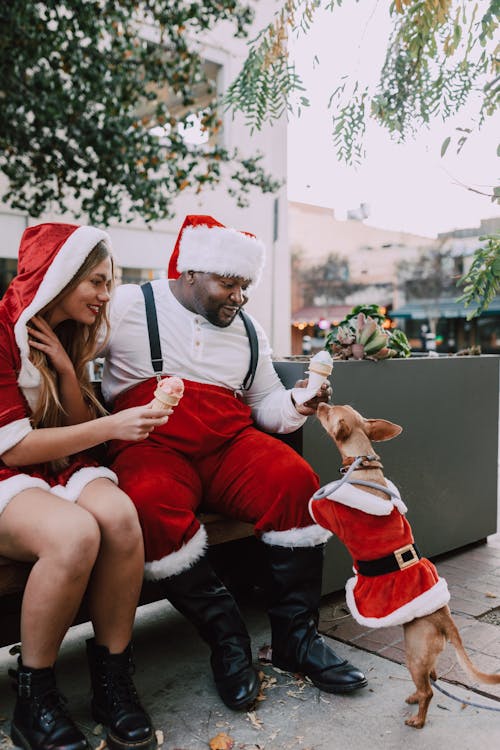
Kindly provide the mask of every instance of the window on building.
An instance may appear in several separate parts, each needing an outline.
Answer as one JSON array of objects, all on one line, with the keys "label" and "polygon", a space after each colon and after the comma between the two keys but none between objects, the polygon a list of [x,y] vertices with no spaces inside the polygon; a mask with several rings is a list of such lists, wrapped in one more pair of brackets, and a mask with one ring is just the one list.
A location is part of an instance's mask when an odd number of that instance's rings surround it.
[{"label": "window on building", "polygon": [[141,284],[160,278],[166,278],[166,270],[162,269],[129,268],[121,267],[117,275],[117,283],[126,284]]},{"label": "window on building", "polygon": [[482,353],[494,353],[496,354],[500,352],[500,317],[490,317],[486,315],[484,318],[479,318],[478,322],[477,335],[478,342],[481,347]]},{"label": "window on building", "polygon": [[[159,101],[165,105],[168,112],[178,120],[185,118],[176,126],[186,145],[199,147],[205,144],[213,146],[220,142],[221,136],[221,131],[210,137],[208,131],[203,128],[203,119],[207,112],[207,108],[213,103],[214,99],[221,90],[220,81],[222,65],[206,59],[203,64],[199,82],[194,84],[192,91],[194,103],[187,105],[183,103],[181,97],[166,86],[154,89],[150,85],[149,90],[155,92]],[[157,105],[156,101],[145,100],[137,112],[141,118],[152,115]],[[151,132],[161,138],[168,139],[171,129],[171,124],[158,125],[151,128]]]},{"label": "window on building", "polygon": [[0,258],[0,297],[3,296],[11,280],[13,279],[17,272],[17,259],[5,258]]}]

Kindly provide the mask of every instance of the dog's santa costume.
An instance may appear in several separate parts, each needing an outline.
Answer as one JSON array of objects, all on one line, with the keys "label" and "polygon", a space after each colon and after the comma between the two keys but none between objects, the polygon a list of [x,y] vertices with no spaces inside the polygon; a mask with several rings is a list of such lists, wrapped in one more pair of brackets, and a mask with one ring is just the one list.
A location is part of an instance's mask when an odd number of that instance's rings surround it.
[{"label": "dog's santa costume", "polygon": [[[13,279],[0,303],[0,456],[14,446],[33,430],[30,419],[38,400],[41,379],[40,371],[30,362],[27,323],[59,294],[72,279],[96,244],[103,239],[111,247],[108,234],[94,227],[52,223],[38,225],[25,230],[20,244],[17,276]],[[93,459],[83,453],[71,457],[70,465],[56,474],[46,464],[19,468],[9,467],[0,461],[0,513],[16,494],[28,488],[43,488],[67,500],[76,501],[87,483],[98,477],[106,477],[116,482],[116,475],[107,468],[99,466]]]},{"label": "dog's santa costume", "polygon": [[415,547],[411,528],[405,516],[407,509],[393,483],[386,479],[391,499],[381,498],[356,486],[354,477],[351,483],[345,482],[332,491],[328,496],[319,499],[311,498],[309,505],[311,515],[315,522],[332,532],[345,544],[353,559],[355,576],[346,582],[346,601],[355,620],[362,625],[375,628],[403,624],[417,617],[432,613],[447,603],[450,597],[446,581],[438,575],[436,568],[429,560],[421,557]]},{"label": "dog's santa costume", "polygon": [[[206,509],[256,524],[256,533],[269,543],[290,547],[297,545],[318,545],[330,535],[312,523],[307,510],[307,499],[318,486],[318,479],[307,463],[286,444],[255,428],[254,423],[268,432],[291,432],[306,420],[296,410],[289,391],[284,389],[273,368],[268,340],[261,326],[254,320],[260,350],[253,384],[247,391],[241,392],[250,356],[249,342],[243,322],[238,315],[227,328],[211,324],[204,316],[190,311],[178,301],[164,278],[152,282],[158,322],[164,374],[180,376],[184,381],[184,395],[167,424],[157,429],[142,443],[115,442],[110,445],[111,466],[138,509],[145,540],[147,578],[160,579],[181,573],[204,555],[207,543],[206,533],[195,516],[201,501]],[[152,367],[143,293],[135,284],[117,288],[111,307],[111,336],[103,352],[106,358],[103,376],[103,395],[116,411],[150,402],[157,382]],[[169,279],[177,279],[183,271],[192,270],[257,281],[264,265],[264,246],[252,235],[226,227],[209,216],[188,216],[181,229],[169,264]]]}]

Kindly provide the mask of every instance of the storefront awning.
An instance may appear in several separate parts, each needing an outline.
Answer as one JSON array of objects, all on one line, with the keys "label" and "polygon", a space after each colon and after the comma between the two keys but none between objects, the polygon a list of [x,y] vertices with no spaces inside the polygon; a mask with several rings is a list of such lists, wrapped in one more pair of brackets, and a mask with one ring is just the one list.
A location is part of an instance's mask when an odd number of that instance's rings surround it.
[{"label": "storefront awning", "polygon": [[[458,302],[454,299],[445,299],[433,300],[423,299],[409,302],[391,311],[391,317],[421,320],[436,318],[466,318],[474,308],[474,306],[466,308],[463,302]],[[500,297],[495,297],[489,307],[481,316],[500,316]]]}]

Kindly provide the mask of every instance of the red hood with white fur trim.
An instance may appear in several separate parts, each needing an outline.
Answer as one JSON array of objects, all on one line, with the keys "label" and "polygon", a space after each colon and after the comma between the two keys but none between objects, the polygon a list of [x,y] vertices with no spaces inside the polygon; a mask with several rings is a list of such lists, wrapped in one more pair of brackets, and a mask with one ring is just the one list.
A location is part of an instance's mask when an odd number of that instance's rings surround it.
[{"label": "red hood with white fur trim", "polygon": [[28,321],[58,295],[72,279],[96,244],[103,239],[108,245],[111,254],[111,242],[108,233],[94,227],[55,223],[45,223],[26,229],[21,240],[18,258],[18,274],[11,282],[1,302],[2,317],[7,319],[13,327],[15,343],[19,351],[21,365],[18,379],[18,383],[31,407],[36,406],[40,375],[38,369],[29,361],[29,346],[26,325]]}]

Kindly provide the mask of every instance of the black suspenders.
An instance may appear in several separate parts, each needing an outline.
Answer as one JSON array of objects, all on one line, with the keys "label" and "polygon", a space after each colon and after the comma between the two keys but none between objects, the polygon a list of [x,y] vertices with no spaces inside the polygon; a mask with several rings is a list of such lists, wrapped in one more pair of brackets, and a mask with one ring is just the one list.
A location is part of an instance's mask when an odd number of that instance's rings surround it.
[{"label": "black suspenders", "polygon": [[[154,371],[157,375],[161,374],[163,369],[163,361],[161,349],[156,309],[153,291],[150,281],[141,286],[145,301],[146,315],[149,337],[150,349],[152,366]],[[244,390],[248,390],[252,385],[255,375],[258,358],[258,340],[256,331],[253,323],[248,315],[240,309],[239,314],[244,324],[249,341],[250,349],[250,363],[248,371],[243,381],[242,386]]]},{"label": "black suspenders", "polygon": [[140,286],[145,299],[145,305],[151,357],[152,366],[155,374],[161,374],[163,369],[163,361],[160,343],[159,332],[156,309],[152,287],[150,281]]},{"label": "black suspenders", "polygon": [[243,321],[249,341],[250,349],[250,361],[249,368],[242,384],[243,390],[249,390],[253,382],[257,366],[258,356],[258,339],[254,325],[250,317],[242,310],[240,310],[239,315]]}]

